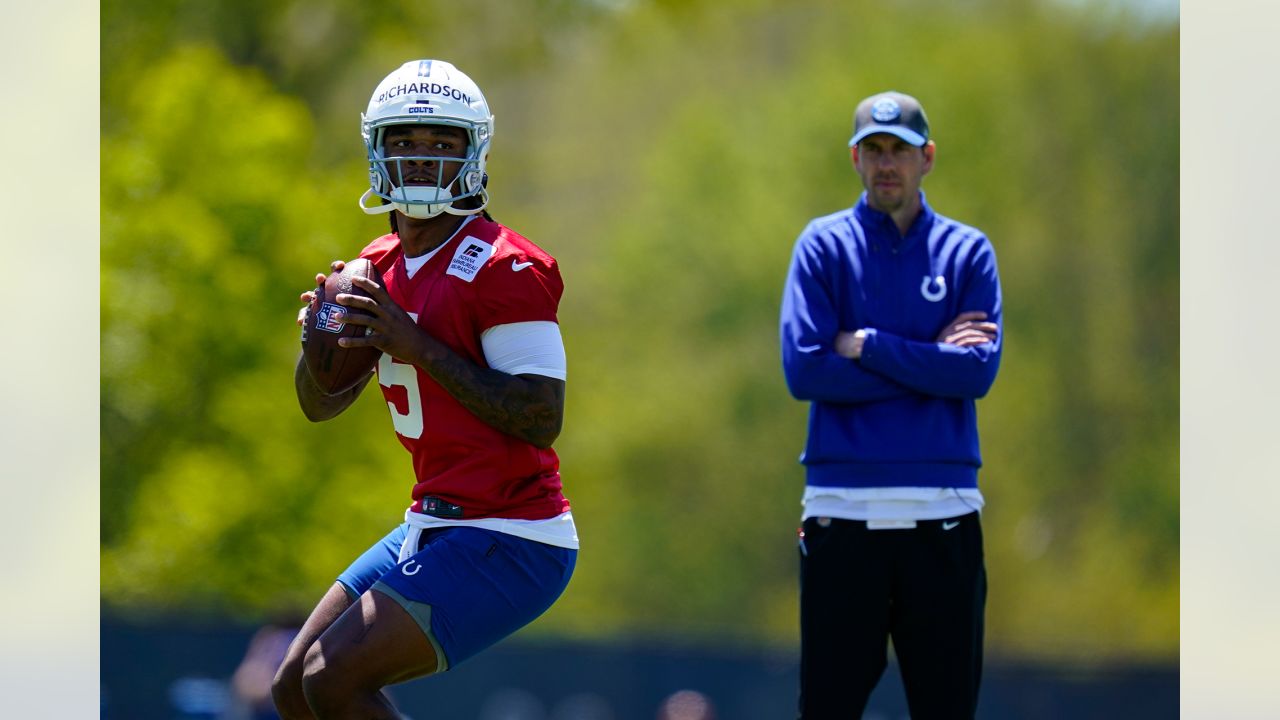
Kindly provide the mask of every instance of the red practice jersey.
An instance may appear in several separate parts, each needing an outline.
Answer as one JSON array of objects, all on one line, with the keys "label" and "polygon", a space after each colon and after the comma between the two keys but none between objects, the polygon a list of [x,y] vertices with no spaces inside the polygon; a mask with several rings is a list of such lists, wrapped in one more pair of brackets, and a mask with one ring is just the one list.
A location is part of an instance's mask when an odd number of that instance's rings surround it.
[{"label": "red practice jersey", "polygon": [[[463,519],[494,517],[530,520],[549,519],[570,509],[562,491],[557,454],[551,449],[542,449],[485,424],[465,408],[423,370],[384,354],[378,364],[378,380],[400,441],[411,454],[416,478],[411,510],[420,513],[424,496],[436,497],[463,508]],[[376,239],[359,254],[373,262],[394,302],[412,315],[426,332],[472,363],[487,368],[480,333],[495,325],[531,321],[555,321],[563,285],[555,259],[516,232],[482,217],[473,217],[409,279],[399,237],[393,233]]]}]

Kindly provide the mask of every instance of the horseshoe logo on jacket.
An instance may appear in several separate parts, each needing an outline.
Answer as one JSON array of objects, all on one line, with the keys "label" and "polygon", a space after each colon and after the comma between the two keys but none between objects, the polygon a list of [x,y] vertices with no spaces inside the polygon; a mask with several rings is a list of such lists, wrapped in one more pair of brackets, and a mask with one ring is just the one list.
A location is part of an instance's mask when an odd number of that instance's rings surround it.
[{"label": "horseshoe logo on jacket", "polygon": [[[930,302],[937,302],[941,300],[946,296],[947,292],[945,277],[939,275],[935,279],[924,275],[920,288],[920,292],[925,299]],[[932,290],[930,286],[935,282],[937,286],[937,290]]]}]

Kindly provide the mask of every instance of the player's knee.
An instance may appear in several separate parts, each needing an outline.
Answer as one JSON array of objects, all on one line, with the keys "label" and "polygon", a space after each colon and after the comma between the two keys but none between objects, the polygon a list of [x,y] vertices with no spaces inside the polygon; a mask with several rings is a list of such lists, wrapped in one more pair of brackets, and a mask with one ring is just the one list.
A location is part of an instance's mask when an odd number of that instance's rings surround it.
[{"label": "player's knee", "polygon": [[327,711],[340,706],[350,695],[350,688],[346,687],[347,674],[337,672],[333,663],[326,658],[319,643],[315,643],[308,649],[303,664],[301,678],[301,689],[306,702],[317,715],[323,715]]},{"label": "player's knee", "polygon": [[281,664],[272,682],[272,698],[278,713],[284,720],[291,720],[310,717],[310,712],[303,692],[301,664],[292,658],[288,658]]}]

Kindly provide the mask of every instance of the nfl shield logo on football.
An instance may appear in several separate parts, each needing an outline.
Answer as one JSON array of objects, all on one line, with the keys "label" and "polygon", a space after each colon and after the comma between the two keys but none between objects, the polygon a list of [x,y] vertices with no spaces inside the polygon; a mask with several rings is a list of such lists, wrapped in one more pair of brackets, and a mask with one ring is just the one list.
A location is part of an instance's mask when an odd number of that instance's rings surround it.
[{"label": "nfl shield logo on football", "polygon": [[340,333],[344,326],[343,320],[347,310],[342,306],[327,302],[322,305],[317,315],[316,325],[317,329],[334,333]]}]

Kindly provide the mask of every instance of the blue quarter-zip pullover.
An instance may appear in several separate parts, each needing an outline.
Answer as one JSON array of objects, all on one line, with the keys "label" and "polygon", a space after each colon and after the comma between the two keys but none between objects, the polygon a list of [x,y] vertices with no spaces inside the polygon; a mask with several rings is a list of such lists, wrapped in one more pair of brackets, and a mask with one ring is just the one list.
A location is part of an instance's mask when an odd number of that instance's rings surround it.
[{"label": "blue quarter-zip pullover", "polygon": [[[999,367],[1003,334],[1000,288],[994,250],[981,231],[935,213],[921,195],[922,210],[904,237],[890,216],[868,206],[865,191],[855,207],[813,220],[797,239],[782,301],[780,325],[783,369],[790,391],[797,399],[811,401],[807,443],[802,457],[809,485],[845,487],[976,487],[980,458],[975,401],[990,389]],[[964,311],[984,311],[1000,331],[994,342],[966,348],[935,342],[939,332]],[[838,331],[867,331],[860,361],[838,356],[833,345]]]}]

